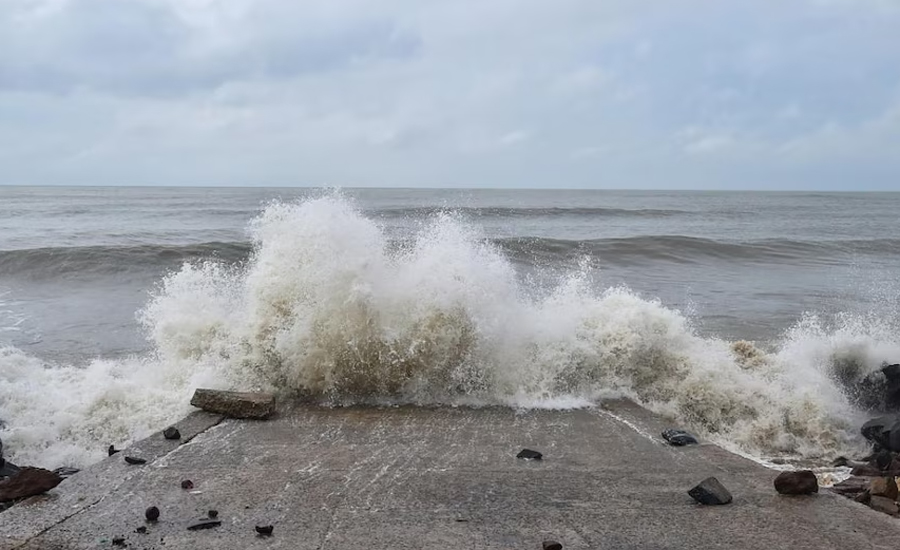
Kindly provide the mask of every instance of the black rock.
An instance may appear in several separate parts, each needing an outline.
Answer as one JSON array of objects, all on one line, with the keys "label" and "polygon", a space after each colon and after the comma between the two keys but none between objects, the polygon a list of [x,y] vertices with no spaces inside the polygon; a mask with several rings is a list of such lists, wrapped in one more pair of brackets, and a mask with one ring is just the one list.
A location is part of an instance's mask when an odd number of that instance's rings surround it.
[{"label": "black rock", "polygon": [[517,454],[517,458],[521,459],[534,460],[542,460],[542,453],[528,449],[524,449]]},{"label": "black rock", "polygon": [[181,439],[181,435],[178,429],[174,427],[168,427],[163,431],[163,435],[165,439],[170,440],[176,440]]},{"label": "black rock", "polygon": [[900,417],[889,415],[871,419],[862,426],[860,431],[863,436],[874,444],[877,449],[884,449],[896,452],[900,452]]},{"label": "black rock", "polygon": [[544,541],[542,545],[542,550],[562,550],[562,544],[558,542],[554,541]]},{"label": "black rock", "polygon": [[0,479],[4,478],[8,478],[12,477],[22,470],[19,467],[12,463],[4,459],[0,458]]},{"label": "black rock", "polygon": [[135,533],[142,534],[146,534],[147,532],[147,527],[145,526],[140,526],[135,529]]},{"label": "black rock", "polygon": [[698,444],[698,442],[694,436],[685,431],[676,429],[668,429],[663,431],[661,435],[667,442],[674,446],[683,446],[687,445]]},{"label": "black rock", "polygon": [[124,458],[125,462],[132,465],[142,465],[147,463],[146,459],[139,458],[135,457],[127,456],[125,457]]},{"label": "black rock", "polygon": [[875,456],[873,461],[876,467],[882,470],[887,470],[890,466],[894,459],[893,455],[890,451],[884,450],[880,450]]},{"label": "black rock", "polygon": [[120,450],[115,449],[114,445],[110,445],[108,448],[108,456],[112,456],[120,452]]},{"label": "black rock", "polygon": [[205,519],[190,525],[186,528],[191,531],[204,530],[214,528],[220,526],[222,522],[218,520]]},{"label": "black rock", "polygon": [[190,490],[194,488],[194,483],[190,480],[183,480],[181,483],[181,488],[185,490]]},{"label": "black rock", "polygon": [[274,527],[271,525],[267,526],[255,526],[255,530],[259,535],[264,536],[272,536]]},{"label": "black rock", "polygon": [[815,475],[811,470],[799,471],[783,472],[776,477],[774,481],[774,487],[779,494],[786,495],[809,495],[813,493],[817,493],[819,488],[817,479]]},{"label": "black rock", "polygon": [[850,463],[849,459],[845,458],[847,457],[840,456],[835,459],[832,463],[832,467],[847,467]]},{"label": "black rock", "polygon": [[849,396],[857,406],[865,410],[889,412],[900,411],[900,364],[883,365],[880,369],[866,375],[848,387]]},{"label": "black rock", "polygon": [[151,522],[155,522],[159,519],[160,515],[160,510],[155,506],[147,508],[145,512],[145,516],[146,520]]},{"label": "black rock", "polygon": [[125,547],[126,545],[126,539],[123,537],[116,537],[112,539],[112,543],[114,546]]},{"label": "black rock", "polygon": [[733,498],[729,491],[714,477],[709,477],[687,492],[691,497],[699,503],[705,505],[723,505],[731,503]]},{"label": "black rock", "polygon": [[211,519],[215,519],[217,518],[219,513],[218,512],[217,510],[209,510],[208,513],[208,517]]},{"label": "black rock", "polygon": [[52,471],[61,477],[66,478],[76,474],[81,470],[69,467],[61,467]]}]

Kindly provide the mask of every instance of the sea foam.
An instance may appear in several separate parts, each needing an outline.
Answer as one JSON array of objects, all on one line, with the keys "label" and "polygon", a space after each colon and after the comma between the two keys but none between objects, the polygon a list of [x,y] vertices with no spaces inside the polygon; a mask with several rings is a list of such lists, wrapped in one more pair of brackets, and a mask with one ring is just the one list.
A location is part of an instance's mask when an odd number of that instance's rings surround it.
[{"label": "sea foam", "polygon": [[0,417],[7,423],[0,432],[14,461],[45,466],[84,465],[101,457],[108,444],[125,444],[185,415],[194,387],[261,389],[338,405],[351,403],[486,404],[547,408],[582,407],[608,396],[625,396],[728,447],[756,455],[787,454],[819,458],[860,450],[857,428],[864,416],[847,401],[840,380],[855,379],[900,355],[900,337],[889,319],[846,316],[827,320],[808,315],[765,350],[747,342],[732,342],[701,336],[686,315],[622,287],[601,288],[596,270],[586,263],[541,290],[522,282],[510,261],[472,226],[451,213],[435,213],[406,245],[396,248],[379,225],[338,193],[298,202],[269,204],[248,228],[254,248],[249,260],[236,266],[213,262],[188,263],[162,280],[139,317],[155,350],[150,356],[115,361],[98,359],[86,365],[46,364],[11,347],[0,350]]}]

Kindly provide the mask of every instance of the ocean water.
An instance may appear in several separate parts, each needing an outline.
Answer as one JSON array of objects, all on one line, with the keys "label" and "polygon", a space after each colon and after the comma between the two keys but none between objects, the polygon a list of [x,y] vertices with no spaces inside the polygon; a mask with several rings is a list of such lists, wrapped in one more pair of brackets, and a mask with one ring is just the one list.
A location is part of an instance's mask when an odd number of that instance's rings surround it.
[{"label": "ocean water", "polygon": [[0,436],[12,461],[45,466],[83,466],[101,458],[108,444],[123,445],[185,415],[194,387],[264,389],[329,403],[496,404],[523,407],[588,407],[609,396],[626,396],[730,448],[759,457],[783,455],[821,459],[862,449],[857,429],[867,415],[849,402],[843,384],[900,357],[900,194],[633,192],[611,191],[0,187]]}]

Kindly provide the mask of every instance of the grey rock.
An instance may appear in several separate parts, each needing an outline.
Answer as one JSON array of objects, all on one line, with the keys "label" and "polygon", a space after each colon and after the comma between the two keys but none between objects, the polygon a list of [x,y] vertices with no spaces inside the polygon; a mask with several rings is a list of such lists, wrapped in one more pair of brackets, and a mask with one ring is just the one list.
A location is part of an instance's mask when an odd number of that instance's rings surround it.
[{"label": "grey rock", "polygon": [[191,400],[191,405],[210,412],[227,416],[232,418],[247,419],[267,419],[275,414],[276,404],[274,395],[260,392],[235,392],[205,389],[197,389]]},{"label": "grey rock", "polygon": [[709,477],[687,492],[691,497],[699,503],[705,505],[723,505],[731,503],[733,498],[730,492],[714,477]]}]

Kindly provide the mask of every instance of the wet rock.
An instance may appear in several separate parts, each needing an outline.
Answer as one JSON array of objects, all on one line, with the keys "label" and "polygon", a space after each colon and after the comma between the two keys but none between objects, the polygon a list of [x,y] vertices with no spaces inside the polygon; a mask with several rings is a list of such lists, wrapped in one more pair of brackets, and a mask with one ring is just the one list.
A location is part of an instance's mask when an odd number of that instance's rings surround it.
[{"label": "wet rock", "polygon": [[256,526],[255,531],[261,536],[272,536],[274,528],[271,524],[266,526]]},{"label": "wet rock", "polygon": [[841,456],[835,459],[832,463],[832,467],[845,467],[849,466],[850,462],[850,460],[845,457]]},{"label": "wet rock", "polygon": [[544,541],[542,545],[542,550],[562,550],[562,544],[558,542],[554,541]]},{"label": "wet rock", "polygon": [[273,394],[258,392],[234,392],[204,389],[197,389],[191,400],[191,405],[212,413],[221,414],[232,418],[251,419],[265,419],[274,415],[276,407],[275,398]]},{"label": "wet rock", "polygon": [[695,444],[699,443],[694,436],[685,431],[676,429],[668,429],[663,431],[661,435],[670,445],[677,446],[682,446]]},{"label": "wet rock", "polygon": [[188,526],[187,529],[191,531],[203,530],[210,529],[220,526],[222,522],[218,520],[205,519],[195,523]]},{"label": "wet rock", "polygon": [[533,460],[542,460],[543,455],[540,452],[528,449],[524,449],[518,453],[516,457],[520,459]]},{"label": "wet rock", "polygon": [[851,475],[855,476],[868,477],[876,477],[883,476],[885,472],[874,466],[868,465],[863,465],[855,467],[851,470]]},{"label": "wet rock", "polygon": [[898,496],[898,487],[894,479],[890,477],[881,477],[879,478],[875,478],[870,481],[868,491],[872,496],[876,496],[888,498],[892,500],[897,500]]},{"label": "wet rock", "polygon": [[900,364],[883,365],[880,369],[866,375],[857,383],[849,389],[850,396],[860,408],[872,411],[900,411]]},{"label": "wet rock", "polygon": [[704,505],[723,505],[731,503],[733,498],[729,491],[714,477],[709,477],[687,492],[697,502]]},{"label": "wet rock", "polygon": [[194,483],[190,480],[183,480],[181,483],[181,488],[185,490],[190,490],[194,488]]},{"label": "wet rock", "polygon": [[835,485],[830,489],[834,492],[841,495],[846,496],[856,495],[866,490],[868,486],[868,482],[866,479],[859,477],[851,477]]},{"label": "wet rock", "polygon": [[866,490],[854,497],[854,501],[864,504],[868,504],[871,500],[871,493],[867,490]]},{"label": "wet rock", "polygon": [[147,463],[146,459],[135,457],[128,456],[124,457],[125,462],[132,465],[142,465]]},{"label": "wet rock", "polygon": [[873,461],[875,466],[881,470],[887,470],[890,466],[894,459],[893,455],[890,451],[884,450],[880,450],[875,456]]},{"label": "wet rock", "polygon": [[122,451],[115,449],[114,445],[110,445],[108,448],[108,456],[113,456],[113,455],[118,453]]},{"label": "wet rock", "polygon": [[217,518],[219,513],[218,512],[217,510],[209,510],[208,513],[208,517],[211,519],[215,519]]},{"label": "wet rock", "polygon": [[37,468],[26,467],[21,469],[12,476],[0,482],[0,502],[21,499],[41,494],[54,488],[62,482],[63,478],[56,474],[48,470]]},{"label": "wet rock", "polygon": [[774,481],[775,488],[778,493],[784,495],[808,495],[818,492],[818,482],[814,472],[807,470],[802,471],[784,472],[778,475]]},{"label": "wet rock", "polygon": [[61,467],[52,471],[61,477],[66,478],[76,474],[81,471],[79,469],[68,467]]},{"label": "wet rock", "polygon": [[173,426],[167,428],[163,431],[163,435],[165,439],[170,440],[177,440],[181,439],[181,435],[179,430]]},{"label": "wet rock", "polygon": [[898,515],[898,503],[891,499],[885,497],[875,496],[871,496],[868,506],[876,510],[887,514],[894,515]]},{"label": "wet rock", "polygon": [[160,511],[157,506],[152,506],[147,508],[145,512],[145,516],[146,520],[151,522],[155,522],[159,519],[160,515]]}]

